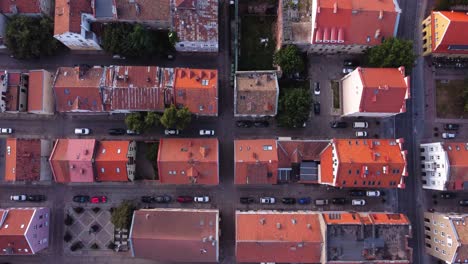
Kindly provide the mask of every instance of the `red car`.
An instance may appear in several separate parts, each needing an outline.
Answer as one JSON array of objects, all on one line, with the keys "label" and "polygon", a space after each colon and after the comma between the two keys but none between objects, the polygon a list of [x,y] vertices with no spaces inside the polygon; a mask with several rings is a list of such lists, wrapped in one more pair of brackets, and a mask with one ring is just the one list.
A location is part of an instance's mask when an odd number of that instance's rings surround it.
[{"label": "red car", "polygon": [[189,196],[178,196],[177,198],[177,202],[182,203],[188,203],[193,202],[193,197]]},{"label": "red car", "polygon": [[107,197],[105,196],[93,196],[90,201],[92,201],[90,202],[95,204],[99,203],[106,203],[107,201]]}]

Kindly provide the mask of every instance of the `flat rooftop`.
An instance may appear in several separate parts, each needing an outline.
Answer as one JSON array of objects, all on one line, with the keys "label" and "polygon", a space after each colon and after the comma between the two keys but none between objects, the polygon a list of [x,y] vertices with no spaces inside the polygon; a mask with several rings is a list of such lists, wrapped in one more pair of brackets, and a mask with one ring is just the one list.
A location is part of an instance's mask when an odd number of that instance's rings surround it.
[{"label": "flat rooftop", "polygon": [[311,43],[312,25],[311,19],[312,17],[312,0],[283,0],[283,37],[285,42],[302,43]]}]

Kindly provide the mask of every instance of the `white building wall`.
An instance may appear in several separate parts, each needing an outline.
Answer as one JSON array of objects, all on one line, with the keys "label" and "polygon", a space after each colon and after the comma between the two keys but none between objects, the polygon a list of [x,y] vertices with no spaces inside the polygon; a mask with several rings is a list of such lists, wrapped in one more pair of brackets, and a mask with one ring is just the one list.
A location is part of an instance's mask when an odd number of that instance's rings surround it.
[{"label": "white building wall", "polygon": [[84,38],[81,34],[69,32],[66,33],[54,36],[54,37],[65,45],[72,50],[102,50],[102,49],[98,43],[93,39],[88,39]]},{"label": "white building wall", "polygon": [[354,70],[354,71],[350,73],[341,79],[340,84],[342,100],[342,107],[343,115],[352,115],[359,112],[359,108],[361,100],[363,89],[363,85],[358,70]]},{"label": "white building wall", "polygon": [[449,179],[449,161],[448,156],[441,142],[436,142],[434,143],[426,143],[420,145],[421,173],[421,178],[423,185],[424,189],[440,190],[441,191],[446,190],[446,184]]}]

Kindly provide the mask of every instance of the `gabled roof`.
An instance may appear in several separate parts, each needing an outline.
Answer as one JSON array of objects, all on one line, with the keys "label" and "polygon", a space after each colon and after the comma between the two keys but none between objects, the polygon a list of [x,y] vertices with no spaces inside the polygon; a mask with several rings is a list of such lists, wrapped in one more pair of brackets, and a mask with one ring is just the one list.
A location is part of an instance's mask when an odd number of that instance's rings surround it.
[{"label": "gabled roof", "polygon": [[117,11],[117,15],[119,20],[144,21],[161,21],[169,23],[171,18],[170,0],[135,0],[131,2],[127,0],[116,0]]},{"label": "gabled roof", "polygon": [[235,184],[276,184],[277,182],[278,157],[276,140],[272,139],[260,139],[256,140],[234,140],[234,147],[235,177]]},{"label": "gabled roof", "polygon": [[[32,219],[36,209],[34,208],[10,208],[6,209],[0,209],[0,221],[2,221],[0,227],[0,246],[1,250],[0,255],[12,254],[19,255],[27,255],[33,253],[31,248],[25,236],[30,223]],[[7,251],[3,251],[4,248]]]},{"label": "gabled roof", "polygon": [[447,188],[451,190],[463,190],[468,188],[468,147],[467,143],[457,142],[444,142],[442,145],[447,154],[450,166],[449,171],[450,173]]},{"label": "gabled roof", "polygon": [[133,256],[139,258],[143,258],[166,262],[218,262],[219,258],[219,211],[211,209],[143,209],[134,211],[132,225],[129,237]]},{"label": "gabled roof", "polygon": [[434,53],[463,54],[468,54],[468,32],[466,29],[468,26],[468,15],[464,12],[442,11],[435,11],[431,13],[432,19],[431,18],[432,35],[432,48]]},{"label": "gabled roof", "polygon": [[41,0],[3,0],[5,1],[0,1],[0,13],[9,14],[41,14],[43,11],[41,7]]},{"label": "gabled roof", "polygon": [[175,0],[174,2],[173,25],[178,37],[181,42],[218,42],[218,0]]},{"label": "gabled roof", "polygon": [[290,168],[292,163],[300,163],[303,161],[320,161],[320,154],[328,145],[330,141],[322,141],[300,140],[278,140],[277,142],[279,163],[279,168]]},{"label": "gabled roof", "polygon": [[96,180],[101,181],[121,181],[125,182],[128,181],[127,165],[128,161],[128,156],[127,158],[130,142],[131,141],[99,141],[97,144],[97,149],[95,157]]},{"label": "gabled roof", "polygon": [[312,43],[329,44],[334,45],[338,44],[349,45],[377,45],[381,43],[383,38],[396,36],[396,30],[398,26],[398,17],[401,11],[396,0],[365,1],[357,0],[317,0],[316,20],[311,22],[314,27],[312,37]]},{"label": "gabled roof", "polygon": [[47,87],[44,87],[44,82],[46,71],[44,70],[33,70],[29,71],[28,94],[28,112],[35,111],[43,111],[44,109],[43,100],[44,102],[44,89]]},{"label": "gabled roof", "polygon": [[55,0],[55,8],[54,31],[54,35],[58,35],[69,32],[76,33],[81,33],[81,14],[83,13],[92,14],[91,1],[89,0]]},{"label": "gabled roof", "polygon": [[23,139],[9,138],[6,140],[5,167],[5,181],[37,181],[40,179],[41,159],[41,143],[39,139]]},{"label": "gabled roof", "polygon": [[235,97],[235,115],[264,115],[273,116],[277,114],[279,91],[279,89],[276,71],[245,71],[241,72],[237,71],[235,78],[235,88],[236,92]]},{"label": "gabled roof", "polygon": [[96,139],[57,139],[49,160],[54,177],[56,182],[64,183],[73,182],[94,182],[93,159],[96,143]]},{"label": "gabled roof", "polygon": [[214,138],[208,139],[181,138],[175,139],[165,139],[160,139],[158,154],[158,170],[161,183],[176,184],[189,184],[194,183],[201,184],[214,185],[219,184],[219,145],[218,140]]}]

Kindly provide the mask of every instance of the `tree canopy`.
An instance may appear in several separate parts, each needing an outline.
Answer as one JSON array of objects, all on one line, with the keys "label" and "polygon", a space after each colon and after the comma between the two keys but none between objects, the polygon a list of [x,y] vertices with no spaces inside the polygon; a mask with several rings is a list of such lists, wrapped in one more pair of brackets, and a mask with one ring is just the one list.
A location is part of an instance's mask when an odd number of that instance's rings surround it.
[{"label": "tree canopy", "polygon": [[5,37],[5,44],[17,59],[26,59],[37,58],[44,56],[52,55],[58,47],[59,43],[53,36],[53,22],[51,18],[47,17],[39,17],[41,18],[18,15],[8,18]]},{"label": "tree canopy", "polygon": [[160,115],[155,112],[136,112],[134,113],[128,114],[125,119],[125,122],[128,129],[133,131],[142,132],[151,128],[159,124]]},{"label": "tree canopy", "polygon": [[161,118],[160,117],[160,122],[164,127],[169,128],[177,128],[178,130],[182,130],[184,129],[190,124],[191,120],[191,113],[187,107],[182,107],[184,108],[177,109],[175,105],[172,105],[168,108],[166,108]]},{"label": "tree canopy", "polygon": [[125,228],[128,229],[130,228],[132,216],[135,209],[135,207],[133,203],[127,200],[124,200],[119,206],[112,211],[111,216],[111,221],[113,224],[115,228],[119,228],[121,229]]},{"label": "tree canopy", "polygon": [[280,94],[279,103],[278,114],[277,118],[278,122],[281,126],[293,128],[302,127],[302,124],[307,121],[310,111],[312,102],[310,93],[308,90],[300,88],[286,89],[284,93]]},{"label": "tree canopy", "polygon": [[303,59],[298,48],[294,45],[288,45],[283,47],[274,54],[273,59],[274,64],[280,66],[283,73],[287,75],[292,74],[303,71],[305,66]]},{"label": "tree canopy", "polygon": [[374,67],[390,67],[394,68],[404,66],[407,71],[411,71],[412,67],[413,67],[416,56],[413,51],[413,42],[409,40],[405,40],[394,38],[385,39],[383,43],[368,50],[366,54],[367,56],[367,66]]}]

